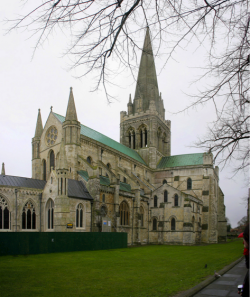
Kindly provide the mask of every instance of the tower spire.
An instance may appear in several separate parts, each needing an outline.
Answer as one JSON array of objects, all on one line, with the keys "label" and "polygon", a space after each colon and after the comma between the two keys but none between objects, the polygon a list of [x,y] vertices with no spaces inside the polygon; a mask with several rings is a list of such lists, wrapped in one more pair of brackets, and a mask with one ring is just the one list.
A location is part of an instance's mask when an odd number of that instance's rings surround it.
[{"label": "tower spire", "polygon": [[142,102],[143,106],[142,107],[143,111],[149,110],[150,101],[154,100],[158,112],[160,111],[158,102],[159,100],[159,93],[155,65],[152,47],[149,28],[147,27],[142,54],[140,64],[135,94],[135,99],[134,97],[135,103],[138,99],[138,104],[135,104],[135,109],[134,112],[138,112],[137,111],[139,105],[141,107],[139,103],[140,98],[142,98]]},{"label": "tower spire", "polygon": [[40,109],[38,109],[38,114],[36,128],[35,133],[35,137],[36,137],[40,138],[42,134],[43,130],[42,120],[41,116]]},{"label": "tower spire", "polygon": [[78,121],[77,116],[75,105],[73,93],[72,87],[70,87],[70,93],[68,102],[68,106],[67,108],[65,121],[69,120]]}]

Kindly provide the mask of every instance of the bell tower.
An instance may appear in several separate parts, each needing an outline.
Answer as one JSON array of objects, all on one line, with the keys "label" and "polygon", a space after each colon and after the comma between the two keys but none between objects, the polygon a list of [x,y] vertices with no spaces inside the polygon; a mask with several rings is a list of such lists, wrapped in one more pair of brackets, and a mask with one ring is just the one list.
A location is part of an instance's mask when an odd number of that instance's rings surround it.
[{"label": "bell tower", "polygon": [[147,28],[142,53],[134,98],[132,103],[131,95],[129,96],[128,111],[122,111],[120,118],[120,142],[125,145],[137,151],[151,168],[155,168],[159,159],[163,156],[171,156],[171,122],[165,120],[165,111],[161,93],[159,94],[158,84],[154,59],[149,28]]}]

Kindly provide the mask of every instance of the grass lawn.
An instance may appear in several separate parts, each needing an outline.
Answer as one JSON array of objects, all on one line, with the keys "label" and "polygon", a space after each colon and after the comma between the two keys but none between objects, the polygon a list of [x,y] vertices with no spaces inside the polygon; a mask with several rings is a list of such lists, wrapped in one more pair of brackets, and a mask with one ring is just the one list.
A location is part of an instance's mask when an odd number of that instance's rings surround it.
[{"label": "grass lawn", "polygon": [[155,296],[172,296],[181,291],[186,290],[194,286],[210,275],[242,256],[243,248],[242,240],[236,240],[223,244],[216,244],[204,246],[171,246],[163,245],[111,250],[46,254],[23,256],[0,256],[0,296],[23,296],[27,297],[32,296],[101,296]]}]

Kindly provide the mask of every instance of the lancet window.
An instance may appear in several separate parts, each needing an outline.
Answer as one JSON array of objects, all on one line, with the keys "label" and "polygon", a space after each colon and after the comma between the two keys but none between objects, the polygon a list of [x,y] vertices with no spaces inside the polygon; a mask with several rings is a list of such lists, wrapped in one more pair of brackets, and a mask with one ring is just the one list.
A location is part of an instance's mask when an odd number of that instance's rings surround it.
[{"label": "lancet window", "polygon": [[10,229],[11,224],[10,223],[11,216],[7,202],[4,198],[0,196],[0,230],[5,229]]},{"label": "lancet window", "polygon": [[178,196],[179,195],[175,194],[174,199],[174,206],[178,206]]},{"label": "lancet window", "polygon": [[46,160],[43,159],[42,164],[42,173],[43,171],[42,176],[43,180],[46,180]]},{"label": "lancet window", "polygon": [[176,223],[175,218],[172,218],[171,223],[171,229],[172,231],[176,230]]},{"label": "lancet window", "polygon": [[32,202],[28,201],[24,206],[22,212],[22,229],[36,229],[36,214],[34,204],[33,206]]},{"label": "lancet window", "polygon": [[76,212],[76,228],[83,228],[83,206],[81,203],[77,205]]},{"label": "lancet window", "polygon": [[164,191],[164,202],[168,202],[168,192],[166,191]]},{"label": "lancet window", "polygon": [[142,148],[147,147],[148,139],[147,140],[148,136],[148,135],[146,127],[142,126],[144,127],[141,127],[139,131],[140,139],[140,148]]},{"label": "lancet window", "polygon": [[154,207],[157,207],[157,200],[158,200],[157,196],[154,196]]},{"label": "lancet window", "polygon": [[47,229],[54,229],[54,203],[52,199],[49,199],[47,203],[46,208],[47,224]]},{"label": "lancet window", "polygon": [[50,155],[50,171],[52,168],[52,171],[55,167],[55,157],[54,152],[55,151],[51,150]]},{"label": "lancet window", "polygon": [[193,179],[189,178],[187,180],[187,190],[193,189],[192,188],[192,180]]},{"label": "lancet window", "polygon": [[120,225],[129,225],[129,208],[128,204],[124,201],[120,204]]}]

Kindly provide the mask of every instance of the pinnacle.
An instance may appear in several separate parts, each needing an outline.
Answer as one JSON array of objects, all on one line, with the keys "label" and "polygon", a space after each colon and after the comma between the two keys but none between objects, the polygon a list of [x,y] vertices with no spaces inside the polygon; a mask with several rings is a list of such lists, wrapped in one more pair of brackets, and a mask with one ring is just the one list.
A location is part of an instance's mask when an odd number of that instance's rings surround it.
[{"label": "pinnacle", "polygon": [[2,165],[1,175],[5,175],[5,164],[3,162]]},{"label": "pinnacle", "polygon": [[65,120],[67,121],[68,120],[78,121],[77,116],[75,105],[73,93],[73,90],[71,86],[70,89],[70,93],[69,97],[67,110],[66,112],[66,116]]},{"label": "pinnacle", "polygon": [[35,133],[35,137],[36,137],[40,138],[42,134],[43,130],[42,120],[41,116],[40,109],[38,109],[38,114],[36,128]]}]

